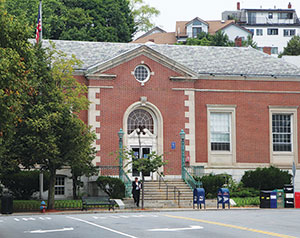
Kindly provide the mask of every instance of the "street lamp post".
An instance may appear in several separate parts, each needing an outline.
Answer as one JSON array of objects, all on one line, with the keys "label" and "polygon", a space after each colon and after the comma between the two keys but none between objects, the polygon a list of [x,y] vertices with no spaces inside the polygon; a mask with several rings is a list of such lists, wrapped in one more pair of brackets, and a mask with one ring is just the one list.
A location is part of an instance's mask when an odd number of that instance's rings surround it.
[{"label": "street lamp post", "polygon": [[123,150],[122,152],[123,148],[123,139],[124,133],[122,129],[123,128],[121,128],[118,133],[119,141],[119,178],[121,179],[123,175],[123,159],[122,154]]},{"label": "street lamp post", "polygon": [[[142,157],[142,153],[141,138],[140,139],[141,134],[145,135],[146,134],[145,129],[145,127],[143,126],[139,126],[136,130],[138,136],[139,146],[139,159],[143,158]],[[142,170],[142,209],[144,209],[144,174]]]},{"label": "street lamp post", "polygon": [[181,143],[181,167],[182,177],[184,180],[184,176],[185,160],[185,133],[183,129],[180,131]]}]

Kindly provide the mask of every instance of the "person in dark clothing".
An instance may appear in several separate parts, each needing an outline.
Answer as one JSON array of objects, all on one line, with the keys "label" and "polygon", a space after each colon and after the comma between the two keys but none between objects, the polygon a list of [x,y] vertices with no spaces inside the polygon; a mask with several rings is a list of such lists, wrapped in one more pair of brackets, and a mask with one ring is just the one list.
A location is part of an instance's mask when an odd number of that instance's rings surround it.
[{"label": "person in dark clothing", "polygon": [[134,204],[135,203],[137,207],[139,207],[140,195],[140,191],[142,188],[140,180],[139,182],[138,179],[136,176],[135,181],[132,182],[132,192],[134,200]]}]

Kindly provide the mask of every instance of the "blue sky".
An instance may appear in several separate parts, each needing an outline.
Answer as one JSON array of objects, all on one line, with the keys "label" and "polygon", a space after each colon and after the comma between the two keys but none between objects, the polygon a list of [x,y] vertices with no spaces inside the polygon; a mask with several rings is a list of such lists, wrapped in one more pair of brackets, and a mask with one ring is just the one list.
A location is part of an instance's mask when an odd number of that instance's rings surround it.
[{"label": "blue sky", "polygon": [[[156,25],[161,27],[165,30],[170,32],[175,30],[175,22],[178,21],[191,20],[196,17],[200,17],[204,20],[221,20],[221,13],[226,10],[236,10],[236,6],[238,1],[234,0],[145,0],[143,1],[160,10],[160,15],[152,20],[154,21]],[[298,17],[300,18],[300,1],[298,0],[291,1],[285,0],[246,0],[242,1],[239,1],[241,5],[241,8],[274,8],[275,5],[277,8],[286,9],[290,1],[293,9],[296,9]]]}]

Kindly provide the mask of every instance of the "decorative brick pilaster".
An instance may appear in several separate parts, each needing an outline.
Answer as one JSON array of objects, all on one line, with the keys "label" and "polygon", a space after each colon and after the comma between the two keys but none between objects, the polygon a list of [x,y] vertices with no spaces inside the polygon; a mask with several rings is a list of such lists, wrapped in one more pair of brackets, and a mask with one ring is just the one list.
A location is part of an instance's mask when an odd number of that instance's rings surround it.
[{"label": "decorative brick pilaster", "polygon": [[186,131],[186,135],[185,137],[188,142],[185,147],[186,152],[188,152],[190,157],[190,165],[194,165],[196,161],[195,146],[196,148],[195,141],[195,91],[190,91],[186,90],[184,93],[188,98],[185,102],[185,107],[187,107],[187,110],[185,110],[185,117],[188,118],[189,122],[185,124],[185,129],[189,129],[187,130]]},{"label": "decorative brick pilaster", "polygon": [[90,104],[88,112],[88,122],[89,126],[91,126],[96,135],[96,141],[94,141],[93,146],[95,147],[97,154],[96,152],[96,157],[93,163],[95,165],[100,162],[100,157],[99,153],[101,148],[100,145],[100,108],[99,110],[100,104],[100,87],[94,87],[90,86],[89,88],[88,86],[88,98],[90,102]]}]

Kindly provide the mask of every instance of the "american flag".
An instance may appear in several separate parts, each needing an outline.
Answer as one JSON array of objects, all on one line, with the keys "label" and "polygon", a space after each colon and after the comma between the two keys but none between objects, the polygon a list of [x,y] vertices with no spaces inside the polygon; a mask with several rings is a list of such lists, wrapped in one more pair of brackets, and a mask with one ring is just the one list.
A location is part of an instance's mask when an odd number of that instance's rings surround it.
[{"label": "american flag", "polygon": [[36,43],[38,44],[39,42],[42,38],[42,1],[40,1],[38,13],[37,25],[36,30]]}]

